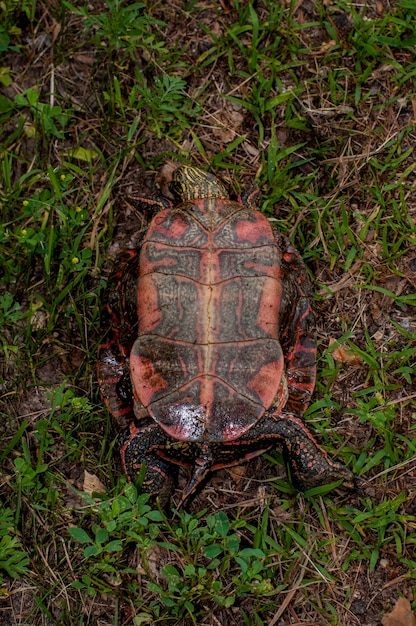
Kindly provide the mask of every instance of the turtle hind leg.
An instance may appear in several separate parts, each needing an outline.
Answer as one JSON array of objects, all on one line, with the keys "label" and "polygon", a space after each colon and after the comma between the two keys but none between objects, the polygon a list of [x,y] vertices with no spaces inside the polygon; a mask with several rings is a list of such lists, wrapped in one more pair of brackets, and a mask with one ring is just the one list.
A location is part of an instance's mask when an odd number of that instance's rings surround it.
[{"label": "turtle hind leg", "polygon": [[272,418],[274,422],[276,435],[281,441],[284,458],[287,464],[292,482],[295,487],[302,491],[318,486],[342,480],[344,487],[352,489],[357,488],[357,480],[353,473],[341,463],[332,460],[324,449],[318,444],[301,419],[289,414],[282,413],[282,416]]},{"label": "turtle hind leg", "polygon": [[277,446],[281,447],[286,464],[294,487],[301,491],[305,491],[313,487],[327,484],[341,480],[347,489],[356,489],[359,485],[357,477],[347,468],[342,464],[331,459],[323,448],[319,445],[302,420],[292,413],[284,411],[280,414],[275,415],[271,412],[266,412],[263,418],[245,435],[240,439],[241,449],[245,448],[249,451],[258,451],[265,448]]},{"label": "turtle hind leg", "polygon": [[162,507],[167,507],[176,483],[178,472],[178,468],[173,464],[158,455],[158,449],[165,448],[167,436],[153,420],[150,418],[145,420],[135,420],[130,423],[129,427],[123,434],[120,441],[120,454],[124,471],[131,482],[136,482],[145,467],[142,485],[143,491],[156,498],[160,503]]}]

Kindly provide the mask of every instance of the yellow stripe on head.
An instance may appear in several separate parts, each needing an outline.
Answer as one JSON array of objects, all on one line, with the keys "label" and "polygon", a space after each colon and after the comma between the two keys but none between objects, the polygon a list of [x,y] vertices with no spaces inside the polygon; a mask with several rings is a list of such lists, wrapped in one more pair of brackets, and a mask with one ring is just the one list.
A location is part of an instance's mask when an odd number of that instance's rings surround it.
[{"label": "yellow stripe on head", "polygon": [[219,179],[212,174],[191,166],[180,166],[173,174],[173,178],[169,186],[170,189],[177,199],[184,201],[200,198],[221,198],[228,199],[229,195],[227,189]]}]

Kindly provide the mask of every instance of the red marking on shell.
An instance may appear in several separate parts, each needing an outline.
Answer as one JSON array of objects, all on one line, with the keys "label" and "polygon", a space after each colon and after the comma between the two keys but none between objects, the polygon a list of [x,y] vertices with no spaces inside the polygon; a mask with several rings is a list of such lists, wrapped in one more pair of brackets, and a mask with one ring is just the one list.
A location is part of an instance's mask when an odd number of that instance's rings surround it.
[{"label": "red marking on shell", "polygon": [[264,278],[261,299],[258,309],[256,324],[259,327],[263,329],[268,336],[278,339],[278,308],[281,298],[282,287],[280,281],[270,278]]},{"label": "red marking on shell", "polygon": [[263,263],[261,257],[260,259],[254,258],[254,260],[248,260],[244,262],[244,269],[251,270],[251,274],[254,276],[269,276],[276,279],[276,280],[280,280],[281,276],[280,268],[279,268],[274,264],[270,265],[266,265]]},{"label": "red marking on shell", "polygon": [[265,240],[268,240],[274,244],[274,240],[271,227],[267,219],[260,212],[253,212],[253,217],[255,216],[255,221],[243,220],[243,219],[236,222],[235,226],[237,237],[239,241],[247,241],[254,245],[261,243],[265,243]]},{"label": "red marking on shell", "polygon": [[268,363],[262,366],[252,380],[247,383],[247,387],[257,393],[265,409],[269,408],[276,399],[276,381],[280,382],[284,366],[283,356],[278,362]]},{"label": "red marking on shell", "polygon": [[171,221],[166,220],[166,217],[172,214],[172,209],[167,209],[157,214],[152,222],[151,231],[160,234],[165,238],[174,240],[181,239],[186,230],[189,228],[189,224],[185,222],[179,214]]},{"label": "red marking on shell", "polygon": [[135,390],[142,404],[146,407],[150,404],[153,395],[158,392],[169,387],[169,385],[165,379],[157,372],[153,363],[148,359],[135,355],[133,349],[130,359],[130,366],[135,389]]},{"label": "red marking on shell", "polygon": [[138,307],[139,329],[140,334],[152,331],[158,327],[162,318],[162,313],[159,306],[158,299],[158,290],[160,286],[157,282],[157,275],[151,274],[147,274],[140,278],[138,285]]}]

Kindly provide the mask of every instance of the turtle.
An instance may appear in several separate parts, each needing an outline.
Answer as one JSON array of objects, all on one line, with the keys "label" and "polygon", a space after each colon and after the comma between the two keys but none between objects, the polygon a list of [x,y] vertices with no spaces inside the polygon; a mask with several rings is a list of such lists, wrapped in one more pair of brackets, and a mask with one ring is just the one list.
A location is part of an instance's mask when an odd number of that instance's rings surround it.
[{"label": "turtle", "polygon": [[133,199],[138,209],[153,215],[136,248],[123,252],[110,279],[102,311],[102,332],[106,334],[98,355],[98,380],[105,403],[121,427],[120,446],[121,463],[129,481],[142,480],[142,489],[167,504],[175,487],[179,466],[189,467],[190,475],[177,507],[182,506],[213,471],[242,463],[276,446],[281,449],[293,486],[300,491],[341,480],[346,488],[355,488],[355,476],[346,466],[331,459],[306,426],[303,416],[314,389],[316,374],[316,340],[315,321],[310,302],[312,289],[305,264],[296,248],[260,210],[260,192],[257,184],[232,200],[224,183],[215,174],[184,164],[175,170],[169,186],[174,202],[166,197]]}]

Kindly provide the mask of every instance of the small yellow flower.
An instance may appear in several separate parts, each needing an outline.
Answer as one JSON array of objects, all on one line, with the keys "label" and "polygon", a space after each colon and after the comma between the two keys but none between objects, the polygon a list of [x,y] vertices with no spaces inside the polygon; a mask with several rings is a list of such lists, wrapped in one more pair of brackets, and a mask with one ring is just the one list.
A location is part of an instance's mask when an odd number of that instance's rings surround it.
[{"label": "small yellow flower", "polygon": [[72,262],[74,265],[78,263],[79,263],[79,258],[75,256],[75,257],[72,258]]},{"label": "small yellow flower", "polygon": [[65,180],[66,176],[65,174],[61,174],[60,177],[61,180]]},{"label": "small yellow flower", "polygon": [[76,212],[78,213],[82,211],[81,207],[77,206],[75,209]]},{"label": "small yellow flower", "polygon": [[23,203],[22,203],[24,207],[28,206],[29,205],[29,201],[27,200],[23,200]]},{"label": "small yellow flower", "polygon": [[27,235],[27,231],[26,229],[22,229],[21,233],[24,237],[25,236]]}]

